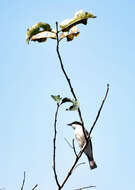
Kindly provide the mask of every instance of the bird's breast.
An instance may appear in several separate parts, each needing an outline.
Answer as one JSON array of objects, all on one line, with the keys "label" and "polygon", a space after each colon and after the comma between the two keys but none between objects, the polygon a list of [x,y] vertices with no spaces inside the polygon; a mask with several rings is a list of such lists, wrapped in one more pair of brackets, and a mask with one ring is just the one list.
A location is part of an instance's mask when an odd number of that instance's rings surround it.
[{"label": "bird's breast", "polygon": [[85,143],[85,139],[82,128],[80,127],[79,127],[75,129],[75,136],[79,146],[82,148],[83,147]]}]

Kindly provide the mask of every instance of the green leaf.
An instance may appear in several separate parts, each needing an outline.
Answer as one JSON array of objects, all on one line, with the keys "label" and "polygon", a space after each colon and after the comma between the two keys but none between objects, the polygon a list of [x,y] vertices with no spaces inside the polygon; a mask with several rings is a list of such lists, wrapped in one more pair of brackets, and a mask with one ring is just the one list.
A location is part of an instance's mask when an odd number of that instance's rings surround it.
[{"label": "green leaf", "polygon": [[47,31],[43,31],[45,32],[41,32],[33,36],[32,36],[31,40],[33,41],[44,42],[48,39],[46,38],[56,39],[56,33]]},{"label": "green leaf", "polygon": [[61,103],[60,102],[62,98],[61,99],[60,95],[54,96],[55,95],[51,95],[51,96],[55,102],[56,100],[57,103]]},{"label": "green leaf", "polygon": [[32,36],[36,35],[37,34],[44,31],[51,31],[51,28],[49,24],[47,23],[40,22],[27,29],[26,37],[26,41],[29,45],[29,41],[31,40]]},{"label": "green leaf", "polygon": [[73,111],[77,110],[79,106],[79,102],[75,100],[74,100],[66,97],[62,99],[61,104],[69,102],[73,104],[68,108],[67,107],[66,111]]},{"label": "green leaf", "polygon": [[93,13],[84,12],[83,10],[79,10],[81,11],[78,11],[75,13],[73,18],[71,19],[67,19],[61,22],[60,27],[61,28],[63,32],[69,31],[70,29],[71,28],[76,25],[78,24],[82,24],[81,23],[86,25],[87,23],[88,18],[95,18],[97,17],[92,14]]}]

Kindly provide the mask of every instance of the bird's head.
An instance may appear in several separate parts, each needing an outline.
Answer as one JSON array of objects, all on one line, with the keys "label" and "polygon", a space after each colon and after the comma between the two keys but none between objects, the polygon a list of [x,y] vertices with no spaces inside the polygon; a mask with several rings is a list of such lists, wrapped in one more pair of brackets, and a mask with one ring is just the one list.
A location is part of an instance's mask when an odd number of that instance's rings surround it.
[{"label": "bird's head", "polygon": [[66,125],[71,126],[72,126],[73,129],[75,129],[79,126],[83,126],[82,125],[80,122],[76,121],[73,122]]}]

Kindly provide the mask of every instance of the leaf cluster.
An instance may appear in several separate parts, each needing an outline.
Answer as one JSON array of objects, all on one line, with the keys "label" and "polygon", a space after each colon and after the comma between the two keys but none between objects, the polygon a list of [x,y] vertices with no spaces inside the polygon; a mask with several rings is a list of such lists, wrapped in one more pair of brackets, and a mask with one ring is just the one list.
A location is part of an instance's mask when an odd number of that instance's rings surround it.
[{"label": "leaf cluster", "polygon": [[[79,30],[76,25],[81,24],[82,24],[86,25],[89,18],[97,18],[92,13],[84,12],[83,10],[79,10],[81,11],[77,11],[74,15],[73,18],[69,19],[67,19],[61,22],[60,27],[61,30],[57,32],[61,33],[60,34],[60,40],[66,38],[68,42],[73,40],[73,39],[79,35]],[[53,39],[57,39],[56,31],[55,30],[51,28],[50,24],[42,22],[40,22],[36,24],[29,28],[28,29],[26,35],[26,42],[29,44],[30,39],[31,41],[44,42],[49,38]]]},{"label": "leaf cluster", "polygon": [[57,102],[57,104],[61,105],[65,103],[72,103],[72,104],[68,109],[67,107],[66,111],[73,111],[78,110],[79,106],[79,102],[73,99],[67,97],[63,98],[59,96],[61,95],[55,95],[57,96],[52,95],[50,96],[54,99],[53,100]]}]

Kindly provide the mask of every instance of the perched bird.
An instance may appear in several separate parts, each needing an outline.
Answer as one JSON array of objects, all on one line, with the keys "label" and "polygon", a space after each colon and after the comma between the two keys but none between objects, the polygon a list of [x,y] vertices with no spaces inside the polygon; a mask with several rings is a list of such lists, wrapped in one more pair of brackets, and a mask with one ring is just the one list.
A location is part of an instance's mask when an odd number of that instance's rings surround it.
[{"label": "perched bird", "polygon": [[[73,122],[66,125],[72,126],[72,127],[75,131],[75,136],[77,141],[80,148],[84,148],[83,147],[86,142],[83,131],[82,126],[82,124],[80,122],[76,121]],[[92,143],[90,138],[88,144],[86,147],[84,151],[84,152],[86,155],[89,161],[90,168],[92,169],[97,168],[97,166],[94,160],[93,156]],[[85,128],[86,136],[88,136],[88,132]]]}]

